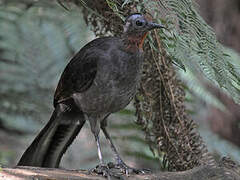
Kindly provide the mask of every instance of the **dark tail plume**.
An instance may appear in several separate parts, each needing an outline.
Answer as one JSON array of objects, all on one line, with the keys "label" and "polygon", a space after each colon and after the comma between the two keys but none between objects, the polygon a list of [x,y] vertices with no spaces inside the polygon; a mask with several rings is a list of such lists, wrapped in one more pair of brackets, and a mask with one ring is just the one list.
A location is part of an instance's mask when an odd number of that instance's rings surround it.
[{"label": "dark tail plume", "polygon": [[70,109],[65,105],[59,104],[61,105],[57,105],[49,121],[34,140],[32,143],[24,153],[19,162],[17,166],[26,166],[49,167],[58,167],[61,159],[63,155],[67,149],[71,144],[81,129],[85,122],[84,116],[82,112],[81,112],[76,108],[72,108]]}]

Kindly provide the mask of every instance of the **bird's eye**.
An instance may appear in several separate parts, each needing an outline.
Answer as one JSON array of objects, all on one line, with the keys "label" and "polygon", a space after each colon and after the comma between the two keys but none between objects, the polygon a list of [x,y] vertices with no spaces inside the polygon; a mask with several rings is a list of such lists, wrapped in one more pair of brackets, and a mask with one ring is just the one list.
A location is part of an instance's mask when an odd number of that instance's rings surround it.
[{"label": "bird's eye", "polygon": [[137,20],[136,23],[137,26],[143,26],[144,22],[140,20]]}]

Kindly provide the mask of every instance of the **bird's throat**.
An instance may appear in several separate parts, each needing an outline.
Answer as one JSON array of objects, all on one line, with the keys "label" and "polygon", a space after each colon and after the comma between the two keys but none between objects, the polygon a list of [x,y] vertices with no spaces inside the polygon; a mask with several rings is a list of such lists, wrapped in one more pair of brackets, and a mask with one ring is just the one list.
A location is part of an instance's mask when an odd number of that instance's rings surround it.
[{"label": "bird's throat", "polygon": [[138,50],[143,51],[143,47],[144,41],[148,33],[146,31],[145,33],[137,34],[135,34],[127,35],[124,39],[126,47],[127,50],[131,52],[134,52]]}]

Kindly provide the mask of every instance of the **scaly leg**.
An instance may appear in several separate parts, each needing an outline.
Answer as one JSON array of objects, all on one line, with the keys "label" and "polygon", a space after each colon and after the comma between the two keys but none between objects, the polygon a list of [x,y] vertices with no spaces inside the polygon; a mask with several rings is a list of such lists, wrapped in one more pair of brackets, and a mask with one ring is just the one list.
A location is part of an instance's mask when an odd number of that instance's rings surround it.
[{"label": "scaly leg", "polygon": [[100,127],[98,119],[94,117],[89,117],[90,127],[91,125],[91,130],[94,135],[97,147],[98,159],[99,157],[100,164],[95,167],[96,168],[90,169],[90,173],[91,172],[95,173],[100,174],[108,178],[109,179],[111,175],[110,170],[109,172],[109,167],[105,164],[104,163],[102,154],[101,147],[100,143],[99,138]]},{"label": "scaly leg", "polygon": [[102,155],[101,148],[99,140],[99,135],[95,135],[96,144],[97,144],[98,158],[99,158],[100,164],[104,164],[103,161]]},{"label": "scaly leg", "polygon": [[110,137],[110,136],[107,131],[105,127],[101,127],[102,130],[106,138],[109,143],[112,150],[114,154],[116,162],[118,163],[116,164],[122,164],[120,163],[125,164],[121,158],[114,145]]},{"label": "scaly leg", "polygon": [[123,160],[122,160],[113,143],[106,129],[106,126],[101,126],[101,128],[106,138],[110,145],[115,157],[117,163],[117,167],[119,168],[127,174],[127,175],[132,172],[137,173],[137,174],[142,173],[144,174],[149,173],[149,170],[140,170],[132,168],[125,164]]}]

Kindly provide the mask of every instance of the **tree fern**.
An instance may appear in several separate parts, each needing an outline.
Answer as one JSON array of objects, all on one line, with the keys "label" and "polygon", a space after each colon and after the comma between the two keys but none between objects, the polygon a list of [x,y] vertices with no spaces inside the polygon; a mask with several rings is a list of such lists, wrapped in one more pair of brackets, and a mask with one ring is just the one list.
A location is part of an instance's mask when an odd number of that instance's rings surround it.
[{"label": "tree fern", "polygon": [[[210,80],[215,84],[222,88],[238,102],[240,101],[239,94],[239,85],[240,81],[238,72],[235,71],[232,62],[229,57],[225,54],[224,49],[221,44],[217,41],[216,37],[213,31],[205,22],[198,13],[194,5],[191,0],[182,0],[178,1],[172,0],[165,0],[160,2],[156,2],[155,6],[151,6],[150,8],[156,7],[155,10],[156,14],[159,10],[159,8],[166,10],[166,14],[160,18],[165,20],[168,27],[171,32],[166,35],[166,33],[159,34],[163,37],[162,39],[165,47],[170,56],[175,58],[171,59],[177,59],[183,63],[188,69],[190,71],[195,74],[196,66],[198,70],[198,73],[201,72]],[[169,44],[172,45],[169,48]]]}]

